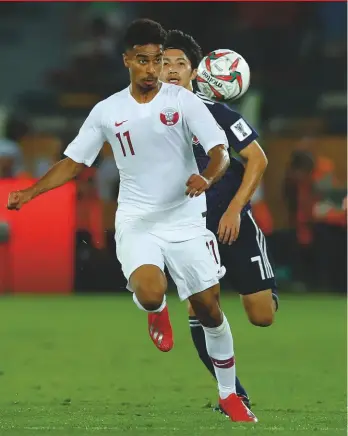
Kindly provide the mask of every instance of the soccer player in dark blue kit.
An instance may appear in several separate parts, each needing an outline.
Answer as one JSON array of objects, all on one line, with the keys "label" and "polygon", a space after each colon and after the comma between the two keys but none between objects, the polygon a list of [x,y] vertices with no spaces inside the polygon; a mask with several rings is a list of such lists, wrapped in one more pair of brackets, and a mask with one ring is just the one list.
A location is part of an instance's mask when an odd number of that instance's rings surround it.
[{"label": "soccer player in dark blue kit", "polygon": [[[252,216],[250,200],[258,185],[267,166],[267,159],[262,149],[257,142],[258,134],[239,113],[222,104],[212,102],[200,93],[196,93],[203,101],[226,134],[231,149],[236,153],[236,157],[231,156],[231,163],[223,178],[207,191],[207,227],[214,233],[219,235],[219,247],[222,263],[226,267],[232,286],[240,293],[242,302],[250,322],[254,325],[262,327],[271,326],[278,306],[277,290],[273,266],[268,253],[265,237]],[[177,30],[168,32],[164,48],[163,69],[161,79],[165,82],[181,86],[193,91],[192,82],[196,77],[199,63],[203,57],[201,49],[195,40],[189,35]],[[193,341],[201,360],[213,376],[215,376],[213,364],[207,352],[204,332],[191,306],[188,306],[189,322]],[[197,139],[193,138],[194,152],[200,172],[206,167],[209,159]],[[237,378],[236,382],[237,394],[249,405],[248,395]]]}]

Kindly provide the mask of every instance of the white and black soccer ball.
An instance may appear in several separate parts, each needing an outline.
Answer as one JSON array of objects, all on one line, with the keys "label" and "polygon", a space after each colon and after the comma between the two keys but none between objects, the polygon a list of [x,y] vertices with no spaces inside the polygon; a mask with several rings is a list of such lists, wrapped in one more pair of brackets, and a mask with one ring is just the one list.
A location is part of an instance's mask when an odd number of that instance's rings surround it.
[{"label": "white and black soccer ball", "polygon": [[203,58],[198,67],[197,82],[199,89],[205,96],[214,101],[225,102],[238,99],[247,91],[250,84],[250,72],[249,65],[243,57],[234,51],[227,49],[219,49],[211,52]]}]

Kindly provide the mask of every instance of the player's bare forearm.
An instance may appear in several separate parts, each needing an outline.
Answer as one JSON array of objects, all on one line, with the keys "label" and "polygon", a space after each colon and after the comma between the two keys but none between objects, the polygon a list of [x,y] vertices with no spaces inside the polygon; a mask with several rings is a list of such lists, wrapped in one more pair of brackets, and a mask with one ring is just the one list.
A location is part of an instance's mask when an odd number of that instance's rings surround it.
[{"label": "player's bare forearm", "polygon": [[84,164],[78,163],[69,158],[65,158],[57,163],[41,178],[33,185],[26,190],[30,192],[31,200],[39,195],[51,190],[59,187],[63,185],[74,178],[81,172],[84,167]]},{"label": "player's bare forearm", "polygon": [[239,153],[246,161],[244,174],[241,185],[239,189],[229,205],[229,209],[237,210],[241,211],[251,198],[258,186],[261,180],[268,163],[267,159],[262,149],[255,140]]},{"label": "player's bare forearm", "polygon": [[224,145],[217,145],[211,149],[208,153],[210,159],[208,164],[205,170],[201,174],[204,178],[208,180],[210,184],[216,183],[223,176],[227,169],[230,163],[230,159],[229,154]]},{"label": "player's bare forearm", "polygon": [[227,169],[229,165],[230,161],[229,155],[224,145],[217,145],[211,149],[208,153],[210,159],[208,164],[205,170],[199,175],[195,174],[191,175],[186,184],[187,188],[185,194],[191,197],[200,195],[210,187],[214,183],[218,181],[223,175]]},{"label": "player's bare forearm", "polygon": [[8,199],[7,206],[8,210],[20,210],[22,206],[41,194],[58,187],[61,186],[72,179],[80,173],[84,166],[85,165],[74,162],[71,158],[66,158],[54,165],[45,175],[29,188],[23,190],[10,192]]}]

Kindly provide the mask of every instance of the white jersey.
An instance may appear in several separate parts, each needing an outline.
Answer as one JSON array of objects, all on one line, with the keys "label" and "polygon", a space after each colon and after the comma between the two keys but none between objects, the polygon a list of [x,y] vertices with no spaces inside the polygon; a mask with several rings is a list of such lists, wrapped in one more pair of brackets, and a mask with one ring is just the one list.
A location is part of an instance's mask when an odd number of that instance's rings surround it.
[{"label": "white jersey", "polygon": [[136,216],[147,221],[169,223],[180,221],[192,221],[206,211],[205,193],[192,199],[185,195],[186,183],[191,174],[199,174],[192,147],[192,137],[196,135],[206,152],[221,143],[228,147],[228,143],[225,133],[218,125],[203,102],[191,92],[179,86],[162,83],[161,89],[151,102],[140,104],[132,97],[129,87],[98,103],[93,109],[80,130],[78,135],[65,150],[65,155],[75,161],[89,166],[93,163],[105,141],[110,143],[120,175],[120,186],[117,215]]}]

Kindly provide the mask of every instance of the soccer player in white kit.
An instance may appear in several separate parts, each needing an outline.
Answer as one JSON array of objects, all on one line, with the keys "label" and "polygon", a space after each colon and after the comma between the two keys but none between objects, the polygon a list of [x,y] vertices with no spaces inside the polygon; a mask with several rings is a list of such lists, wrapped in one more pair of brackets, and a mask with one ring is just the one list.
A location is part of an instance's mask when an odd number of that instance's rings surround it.
[{"label": "soccer player in white kit", "polygon": [[[130,86],[102,101],[94,107],[75,138],[65,150],[66,158],[57,163],[37,182],[27,189],[10,193],[7,208],[18,210],[26,203],[41,194],[62,185],[76,176],[84,167],[92,165],[105,141],[110,142],[120,175],[120,189],[115,223],[117,254],[136,305],[149,313],[149,331],[154,344],[162,351],[169,351],[173,345],[173,337],[165,297],[167,285],[164,269],[166,265],[178,289],[180,300],[189,299],[199,320],[204,327],[209,354],[214,362],[220,398],[224,403],[224,409],[233,421],[253,421],[252,415],[235,393],[235,367],[232,334],[227,320],[220,308],[218,299],[220,262],[215,237],[205,226],[206,201],[204,192],[223,175],[229,163],[227,138],[202,101],[184,88],[162,83],[158,79],[161,72],[165,32],[159,24],[150,20],[137,20],[131,24],[126,32],[124,62],[130,73]],[[192,148],[192,138],[195,134],[210,157],[210,161],[204,173],[199,174]]]}]

